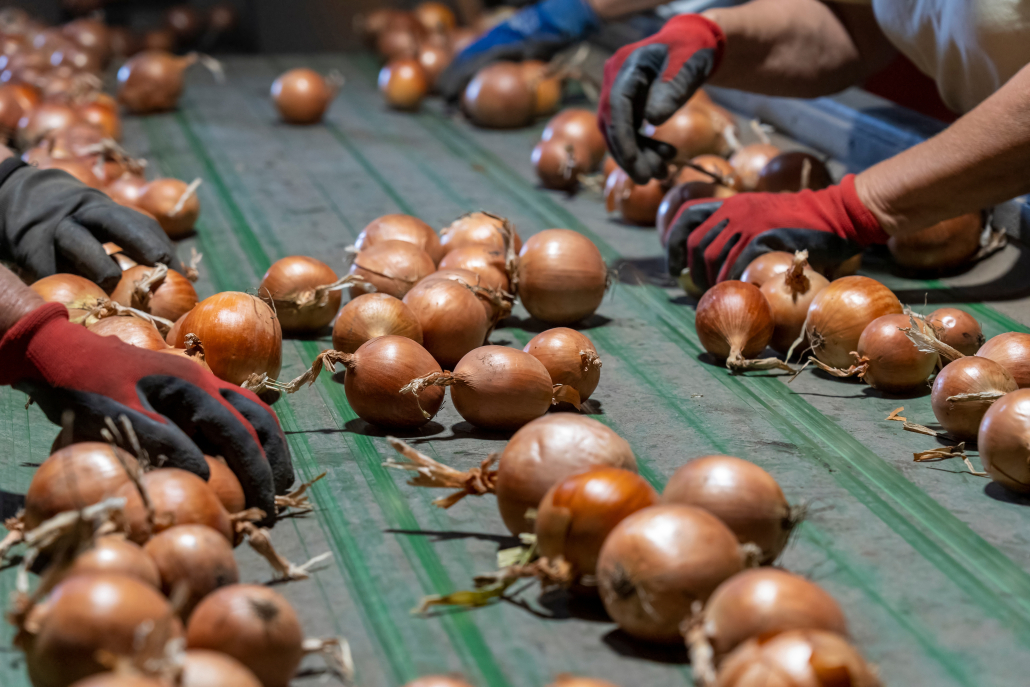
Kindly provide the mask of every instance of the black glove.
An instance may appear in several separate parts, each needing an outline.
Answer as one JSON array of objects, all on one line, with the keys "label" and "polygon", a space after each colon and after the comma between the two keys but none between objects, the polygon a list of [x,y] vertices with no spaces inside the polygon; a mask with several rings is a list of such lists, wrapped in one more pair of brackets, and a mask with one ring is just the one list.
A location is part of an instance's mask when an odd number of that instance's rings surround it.
[{"label": "black glove", "polygon": [[107,291],[113,289],[121,277],[121,270],[113,258],[107,255],[102,244],[111,241],[120,246],[127,256],[142,264],[152,265],[161,262],[181,271],[182,267],[175,257],[175,248],[158,223],[138,211],[117,204],[99,190],[89,188],[64,171],[34,169],[15,157],[0,162],[0,258],[15,263],[36,279],[60,272],[73,272],[88,278]]}]

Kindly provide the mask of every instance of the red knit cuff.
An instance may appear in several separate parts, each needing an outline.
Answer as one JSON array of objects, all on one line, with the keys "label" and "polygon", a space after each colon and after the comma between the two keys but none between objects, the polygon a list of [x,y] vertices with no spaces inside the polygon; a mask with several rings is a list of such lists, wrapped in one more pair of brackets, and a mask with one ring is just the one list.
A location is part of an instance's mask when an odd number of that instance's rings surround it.
[{"label": "red knit cuff", "polygon": [[886,244],[890,236],[884,231],[875,215],[865,206],[859,198],[855,186],[855,174],[849,174],[842,179],[839,185],[843,206],[848,215],[854,229],[854,235],[848,238],[863,246],[878,244]]},{"label": "red knit cuff", "polygon": [[57,320],[68,321],[68,312],[65,306],[59,303],[47,303],[37,308],[20,319],[0,340],[0,385],[11,385],[21,380],[37,377],[37,371],[28,358],[28,351],[32,341],[47,325]]}]

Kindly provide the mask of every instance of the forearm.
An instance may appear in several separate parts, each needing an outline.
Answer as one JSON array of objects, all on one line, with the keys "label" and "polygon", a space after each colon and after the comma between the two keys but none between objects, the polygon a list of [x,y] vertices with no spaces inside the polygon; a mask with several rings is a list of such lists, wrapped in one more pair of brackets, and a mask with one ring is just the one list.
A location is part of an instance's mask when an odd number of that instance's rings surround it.
[{"label": "forearm", "polygon": [[43,299],[26,285],[13,273],[5,267],[0,264],[0,338],[22,317],[43,304]]},{"label": "forearm", "polygon": [[1030,191],[1030,84],[1030,65],[1016,74],[1004,87],[937,136],[868,169],[856,177],[856,190],[861,200],[877,217],[887,233],[894,235],[910,234],[940,221],[986,208]]}]

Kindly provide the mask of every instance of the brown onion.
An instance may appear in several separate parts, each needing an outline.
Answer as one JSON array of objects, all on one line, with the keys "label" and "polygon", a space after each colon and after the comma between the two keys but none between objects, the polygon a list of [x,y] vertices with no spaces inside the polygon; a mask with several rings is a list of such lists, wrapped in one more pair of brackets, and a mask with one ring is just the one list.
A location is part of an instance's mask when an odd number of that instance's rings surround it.
[{"label": "brown onion", "polygon": [[271,86],[271,97],[283,121],[293,124],[313,124],[321,121],[329,105],[337,94],[339,87],[311,69],[297,68],[288,71],[278,77]]},{"label": "brown onion", "polygon": [[[504,228],[505,220],[500,217],[483,212],[472,212],[461,216],[440,232],[440,238],[441,248],[444,255],[452,250],[470,245],[485,245],[498,250],[507,251],[507,240]],[[522,240],[509,224],[511,232],[512,249],[517,253],[522,247]]]},{"label": "brown onion", "polygon": [[104,191],[117,203],[130,207],[137,207],[142,190],[148,184],[145,178],[132,174],[125,174],[109,183],[105,186]]},{"label": "brown onion", "polygon": [[655,226],[659,209],[664,198],[666,190],[664,184],[655,178],[642,185],[636,184],[622,168],[618,168],[607,177],[604,191],[606,208],[610,212],[617,211],[625,222],[642,226]]},{"label": "brown onion", "polygon": [[563,81],[560,75],[549,75],[549,64],[539,60],[526,60],[521,63],[525,78],[534,90],[534,117],[540,117],[552,114],[559,107],[562,95]]},{"label": "brown onion", "polygon": [[401,59],[416,59],[419,47],[419,37],[411,30],[404,28],[389,28],[379,35],[376,42],[376,50],[385,61],[389,61]]},{"label": "brown onion", "polygon": [[144,549],[159,569],[162,591],[169,597],[181,587],[185,589],[187,594],[178,610],[181,618],[186,619],[201,600],[216,589],[239,582],[239,573],[231,545],[220,532],[204,525],[186,524],[171,527],[156,534],[146,542]]},{"label": "brown onion", "polygon": [[793,151],[780,154],[773,158],[764,166],[759,174],[755,191],[771,193],[787,192],[791,193],[803,190],[821,190],[833,184],[833,179],[824,162],[813,155],[797,151]]},{"label": "brown onion", "polygon": [[123,484],[115,495],[126,498],[124,513],[128,526],[128,535],[131,540],[142,545],[151,537],[173,526],[192,524],[205,525],[217,531],[230,543],[234,541],[233,527],[228,513],[217,496],[204,480],[190,472],[175,468],[160,468],[144,473],[140,479],[154,512],[153,523],[148,522],[147,512],[137,487],[134,483]]},{"label": "brown onion", "polygon": [[759,289],[752,284],[731,280],[716,284],[703,295],[696,308],[695,327],[702,346],[718,362],[733,370],[760,369],[765,368],[765,361],[749,360],[760,354],[770,342],[774,329],[771,307]]},{"label": "brown onion", "polygon": [[486,288],[480,275],[466,269],[439,269],[418,283],[424,285],[437,280],[451,280],[471,286],[484,309],[488,319],[492,324],[510,315],[512,302],[509,298],[510,294],[490,290]]},{"label": "brown onion", "polygon": [[734,190],[717,184],[696,181],[677,184],[663,196],[656,215],[655,224],[663,248],[667,246],[669,235],[672,229],[672,223],[679,211],[686,202],[707,198],[719,199],[729,197],[736,194]]},{"label": "brown onion", "polygon": [[82,121],[75,109],[69,105],[56,102],[43,102],[25,111],[18,124],[18,136],[23,148],[27,148],[35,145],[52,132],[77,124]]},{"label": "brown onion", "polygon": [[224,587],[207,596],[194,610],[187,627],[186,636],[188,649],[208,649],[233,657],[252,671],[264,687],[287,687],[296,672],[304,653],[302,630],[295,611],[284,598],[265,586],[236,584]]},{"label": "brown onion", "polygon": [[883,284],[867,277],[859,276],[849,276],[833,281],[816,295],[809,309],[805,327],[805,333],[815,355],[818,360],[832,367],[845,368],[854,362],[852,351],[857,351],[859,339],[868,324],[880,316],[901,313],[903,309],[897,297]]},{"label": "brown onion", "polygon": [[261,300],[248,294],[237,292],[223,292],[203,300],[187,314],[181,324],[173,345],[178,348],[185,348],[185,335],[195,334],[205,346],[206,361],[215,375],[228,382],[240,385],[252,375],[266,374],[271,379],[276,378],[281,370],[282,350],[282,333],[278,320],[270,307]]},{"label": "brown onion", "polygon": [[181,684],[176,687],[262,687],[260,682],[251,670],[234,658],[219,652],[202,649],[190,649],[181,655],[182,663]]},{"label": "brown onion", "polygon": [[137,201],[137,206],[155,217],[170,238],[178,239],[192,233],[200,212],[200,202],[196,194],[197,182],[188,184],[177,179],[165,178],[149,182],[141,191]]},{"label": "brown onion", "polygon": [[[726,159],[717,155],[707,154],[695,157],[689,161],[692,166],[683,166],[677,173],[673,183],[680,184],[695,181],[724,184],[729,188],[735,190],[739,182],[734,169]],[[699,167],[711,174],[700,171],[694,167]]]},{"label": "brown onion", "polygon": [[66,23],[62,28],[62,33],[81,48],[95,54],[102,61],[106,61],[109,54],[109,29],[102,21],[94,18],[82,17]]},{"label": "brown onion", "polygon": [[25,496],[24,513],[22,517],[26,530],[32,530],[50,518],[60,513],[92,505],[112,496],[130,479],[124,465],[136,470],[137,460],[121,449],[99,442],[82,442],[69,445],[55,452],[39,466],[33,476]]},{"label": "brown onion", "polygon": [[527,241],[520,252],[516,269],[518,281],[518,295],[522,303],[533,317],[550,324],[561,325],[575,324],[592,315],[601,304],[608,284],[608,270],[599,250],[588,238],[574,231],[566,229],[548,229],[538,233]]},{"label": "brown onion", "polygon": [[103,184],[99,177],[94,173],[94,168],[92,165],[76,160],[49,158],[36,161],[36,166],[40,169],[57,169],[67,173],[90,188],[101,189]]},{"label": "brown onion", "polygon": [[143,581],[156,589],[160,589],[160,575],[152,558],[138,545],[126,539],[120,533],[98,537],[89,548],[77,555],[67,571],[62,575],[62,579],[75,575],[104,573],[125,575]]},{"label": "brown onion", "polygon": [[12,140],[18,128],[19,123],[25,112],[18,98],[14,92],[7,84],[0,86],[0,138],[1,141],[8,142]]},{"label": "brown onion", "polygon": [[711,514],[701,509],[678,505],[659,505],[640,510],[621,521],[603,543],[597,568],[600,596],[608,613],[623,631],[639,639],[657,642],[681,641],[679,624],[690,615],[693,602],[706,602],[711,593],[726,580],[743,569],[744,560],[739,543],[727,526]]},{"label": "brown onion", "polygon": [[592,678],[579,677],[567,674],[561,674],[547,687],[618,687],[612,683],[604,680]]},{"label": "brown onion", "polygon": [[855,374],[875,389],[891,393],[908,392],[925,384],[938,364],[939,358],[937,353],[920,351],[901,329],[907,329],[913,321],[923,334],[929,335],[933,331],[922,320],[912,320],[908,315],[884,315],[871,322],[864,330],[859,340],[852,367],[843,374],[839,370],[820,365],[823,369],[840,376]]},{"label": "brown onion", "polygon": [[982,225],[982,219],[980,213],[971,213],[952,219],[943,221],[920,231],[904,236],[892,236],[887,244],[895,260],[900,266],[916,270],[949,270],[965,264],[973,258],[979,250]]},{"label": "brown onion", "polygon": [[454,55],[451,48],[429,44],[422,44],[419,49],[417,60],[425,76],[429,89],[433,89],[439,76],[452,60]]},{"label": "brown onion", "polygon": [[163,54],[170,53],[176,49],[178,41],[175,32],[168,28],[156,28],[144,32],[141,38],[142,48],[148,52],[159,52]]},{"label": "brown onion", "polygon": [[327,290],[318,288],[332,285],[338,281],[336,273],[322,261],[306,256],[290,256],[281,259],[272,264],[266,272],[258,288],[258,295],[273,304],[282,329],[289,333],[318,331],[330,323],[340,308],[342,296],[339,290]]},{"label": "brown onion", "polygon": [[580,401],[587,400],[596,388],[599,382],[602,363],[593,344],[587,336],[575,330],[567,328],[554,328],[538,334],[527,343],[523,350],[538,359],[548,371],[553,384],[570,385],[577,393]]},{"label": "brown onion", "polygon": [[491,320],[478,298],[469,285],[449,279],[441,279],[418,284],[405,295],[403,301],[418,320],[421,327],[424,347],[444,369],[452,369],[471,350],[483,344],[491,326]]},{"label": "brown onion", "polygon": [[393,335],[405,337],[417,343],[422,344],[422,330],[418,320],[409,308],[400,300],[387,294],[373,293],[360,296],[352,300],[341,310],[333,328],[333,348],[344,353],[353,353],[365,342],[380,336]]},{"label": "brown onion", "polygon": [[772,251],[763,254],[754,259],[745,269],[741,276],[741,280],[759,287],[776,276],[788,272],[794,263],[794,255],[785,251]]},{"label": "brown onion", "polygon": [[550,488],[539,504],[535,530],[537,547],[540,554],[550,559],[562,558],[572,566],[574,579],[595,574],[602,544],[614,527],[626,517],[642,509],[659,503],[658,494],[648,482],[634,472],[612,467],[597,467],[567,477]]},{"label": "brown onion", "polygon": [[439,267],[443,270],[463,270],[471,272],[479,277],[479,281],[473,284],[490,289],[506,291],[511,291],[511,286],[504,251],[482,245],[471,245],[449,251],[441,261]]},{"label": "brown onion", "polygon": [[644,135],[672,145],[676,150],[676,157],[670,161],[674,164],[682,164],[701,154],[714,154],[721,155],[729,152],[729,148],[720,128],[707,110],[688,106],[679,108],[667,121],[657,126],[645,125]]},{"label": "brown onion", "polygon": [[175,270],[168,269],[164,277],[152,284],[155,268],[139,265],[125,270],[119,283],[111,294],[111,299],[122,305],[142,310],[151,314],[174,322],[192,309],[198,302],[198,296],[191,282]]},{"label": "brown onion", "polygon": [[1020,389],[1004,395],[987,410],[979,427],[977,443],[984,468],[992,480],[1017,493],[1030,493],[1030,389]]},{"label": "brown onion", "polygon": [[755,544],[761,551],[760,563],[771,564],[784,549],[799,518],[787,501],[778,483],[769,473],[751,462],[730,456],[712,455],[692,460],[677,470],[670,479],[662,494],[662,503],[691,506],[703,509],[716,516],[731,529],[741,544]]},{"label": "brown onion", "polygon": [[714,687],[826,687],[881,687],[881,683],[874,668],[867,664],[856,649],[838,634],[818,629],[785,631],[781,633],[756,637],[743,644],[727,657],[720,669]]},{"label": "brown onion", "polygon": [[378,82],[379,89],[389,107],[400,110],[417,110],[430,88],[430,82],[419,61],[416,57],[393,59],[384,66],[379,73]]},{"label": "brown onion", "polygon": [[229,513],[233,514],[243,511],[246,505],[245,498],[241,483],[223,459],[204,456],[210,472],[207,483],[209,488],[215,493],[219,500]]},{"label": "brown onion", "polygon": [[[944,430],[962,441],[975,441],[982,419],[993,402],[1002,396],[1019,388],[1016,382],[1006,369],[994,361],[983,357],[967,356],[946,364],[934,380],[931,401],[934,414]],[[955,397],[970,395],[981,398],[960,399]]]},{"label": "brown onion", "polygon": [[[173,347],[185,347],[185,342],[180,343],[179,334],[182,324],[189,313],[186,313],[176,320],[173,324],[165,338],[167,344]],[[182,334],[185,336],[186,332]]]},{"label": "brown onion", "polygon": [[604,157],[607,151],[607,145],[597,123],[597,114],[590,110],[577,108],[569,108],[560,112],[549,121],[542,132],[542,140],[546,141],[554,138],[567,140],[584,145],[590,153],[590,170],[596,169]]},{"label": "brown onion", "polygon": [[811,269],[807,262],[807,251],[803,251],[796,256],[790,269],[766,281],[761,287],[761,291],[769,303],[773,317],[774,329],[770,344],[773,349],[782,354],[786,354],[794,343],[804,333],[804,325],[809,308],[816,295],[830,283],[825,277]]},{"label": "brown onion", "polygon": [[926,317],[926,321],[933,327],[936,337],[942,342],[954,348],[964,355],[969,356],[976,355],[978,350],[984,345],[985,339],[980,324],[972,315],[958,308],[947,307],[936,310]]},{"label": "brown onion", "polygon": [[113,316],[100,319],[88,326],[89,331],[100,336],[113,336],[130,345],[150,350],[157,351],[167,349],[168,345],[153,323],[135,316]]},{"label": "brown onion", "polygon": [[77,107],[77,111],[82,120],[100,129],[106,137],[117,141],[122,139],[122,125],[117,111],[95,101]]},{"label": "brown onion", "polygon": [[148,49],[131,57],[118,71],[118,101],[134,114],[146,114],[171,110],[175,108],[184,86],[183,78],[185,70],[197,61],[197,54],[192,54],[180,57],[172,54],[165,49]]},{"label": "brown onion", "polygon": [[531,161],[541,183],[546,188],[557,190],[573,191],[577,188],[580,176],[590,170],[590,153],[584,146],[569,139],[553,138],[541,141],[532,150]]},{"label": "brown onion", "polygon": [[766,143],[757,143],[742,147],[730,157],[729,162],[736,172],[740,183],[741,191],[752,191],[756,190],[761,172],[770,161],[781,153],[779,147]]},{"label": "brown onion", "polygon": [[[97,656],[100,651],[119,657],[131,657],[136,655],[139,632],[156,623],[167,623],[172,611],[169,603],[155,588],[135,578],[114,574],[94,574],[69,577],[55,587],[45,602],[32,609],[26,622],[27,626],[35,628],[23,641],[29,678],[35,687],[67,687],[76,681],[105,670]],[[182,627],[175,619],[168,629],[172,639],[181,634]]]},{"label": "brown onion", "polygon": [[69,311],[71,319],[79,318],[85,315],[87,310],[97,305],[98,301],[108,296],[99,286],[84,278],[73,274],[59,273],[36,280],[29,287],[47,302],[55,302],[64,304]]},{"label": "brown onion", "polygon": [[1020,389],[1030,387],[1030,334],[1018,332],[1008,332],[992,337],[977,351],[976,355],[982,357],[990,359],[998,363],[1012,375]]},{"label": "brown onion", "polygon": [[28,83],[7,83],[3,87],[12,91],[22,108],[23,112],[27,112],[41,103],[42,96],[38,88]]},{"label": "brown onion", "polygon": [[[353,276],[372,284],[377,292],[385,293],[402,299],[422,278],[435,271],[435,265],[432,258],[415,244],[405,241],[389,240],[376,243],[356,255],[349,272]],[[352,297],[360,296],[367,291],[358,283],[351,288]]]},{"label": "brown onion", "polygon": [[414,16],[424,27],[428,32],[447,32],[452,30],[456,27],[457,21],[453,11],[445,3],[427,1],[417,5],[413,12]]},{"label": "brown onion", "polygon": [[535,114],[535,89],[526,78],[522,67],[518,63],[499,61],[483,67],[470,81],[463,94],[462,105],[464,111],[474,124],[482,127],[504,129],[523,127],[531,123]]},{"label": "brown onion", "polygon": [[385,241],[405,241],[413,244],[420,248],[430,256],[434,263],[439,263],[444,253],[439,238],[431,227],[423,221],[413,216],[401,214],[388,214],[374,220],[365,227],[358,236],[355,242],[355,249],[360,252]]}]

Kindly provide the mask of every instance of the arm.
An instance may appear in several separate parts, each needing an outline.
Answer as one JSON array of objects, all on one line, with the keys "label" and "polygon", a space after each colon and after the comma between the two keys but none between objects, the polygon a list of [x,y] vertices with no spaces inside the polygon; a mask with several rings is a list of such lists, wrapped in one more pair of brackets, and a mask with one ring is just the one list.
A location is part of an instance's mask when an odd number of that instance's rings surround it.
[{"label": "arm", "polygon": [[888,234],[905,236],[942,220],[983,209],[1030,191],[1030,88],[1030,66],[1026,66],[1010,79],[1002,88],[939,135],[870,168],[856,177],[856,190],[860,199],[872,212]]},{"label": "arm", "polygon": [[0,339],[24,316],[44,303],[43,299],[20,280],[16,275],[0,264]]}]

